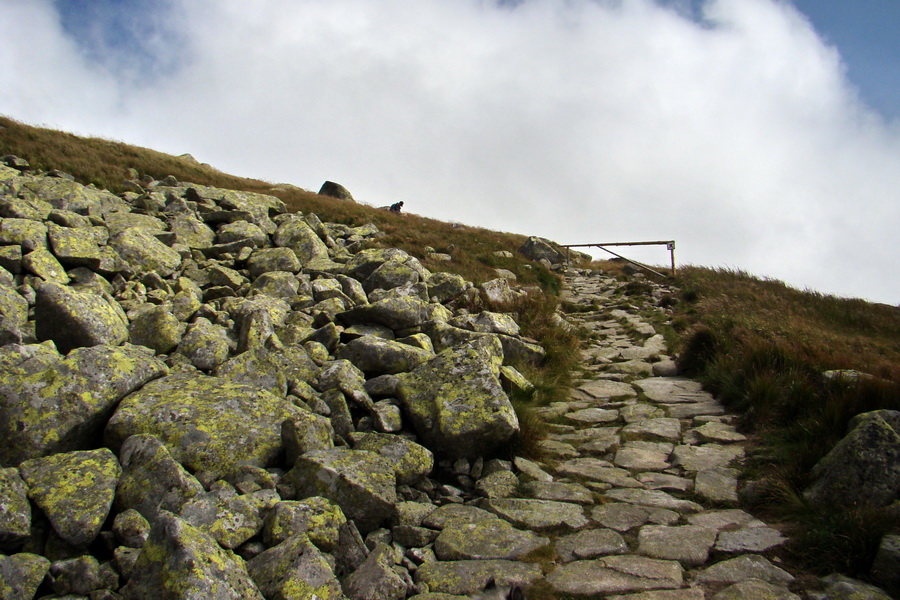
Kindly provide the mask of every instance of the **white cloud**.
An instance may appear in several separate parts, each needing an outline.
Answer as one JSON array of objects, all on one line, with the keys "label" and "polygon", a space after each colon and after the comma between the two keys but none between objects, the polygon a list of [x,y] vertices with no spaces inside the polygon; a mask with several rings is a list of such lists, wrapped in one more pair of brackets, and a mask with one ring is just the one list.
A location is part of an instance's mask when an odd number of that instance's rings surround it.
[{"label": "white cloud", "polygon": [[[380,205],[403,199],[411,212],[498,229],[547,236],[564,243],[677,238],[679,259],[699,264],[735,266],[829,292],[900,303],[900,288],[891,246],[900,214],[900,134],[859,103],[835,49],[825,46],[802,16],[781,0],[710,0],[699,17],[645,0],[526,0],[511,8],[488,0],[256,0],[182,0],[174,26],[188,43],[179,49],[181,69],[143,89],[111,80],[75,53],[44,2],[12,0],[47,50],[34,78],[0,93],[0,111],[21,119],[101,134],[175,153],[188,152],[227,171],[315,188],[327,178],[342,182],[362,201]],[[0,67],[0,82],[21,81],[29,55],[21,51]],[[663,263],[668,259],[662,249],[636,255]],[[74,101],[61,100],[63,88]]]}]

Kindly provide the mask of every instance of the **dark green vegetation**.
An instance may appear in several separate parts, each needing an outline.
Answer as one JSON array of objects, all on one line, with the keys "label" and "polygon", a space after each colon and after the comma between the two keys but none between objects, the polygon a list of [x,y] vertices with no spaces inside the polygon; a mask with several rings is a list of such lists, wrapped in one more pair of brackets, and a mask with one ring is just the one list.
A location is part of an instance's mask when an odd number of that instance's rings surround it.
[{"label": "dark green vegetation", "polygon": [[[850,509],[811,505],[802,498],[802,491],[809,483],[810,469],[845,435],[848,421],[857,414],[879,409],[900,410],[900,308],[796,290],[779,281],[757,278],[739,271],[687,268],[680,274],[681,299],[673,325],[681,334],[680,367],[688,374],[698,379],[728,407],[742,416],[745,431],[753,433],[757,446],[747,476],[766,480],[765,491],[752,507],[791,523],[793,542],[788,555],[798,565],[818,573],[834,571],[860,575],[868,569],[883,533],[900,531],[897,513],[865,505]],[[852,381],[826,378],[822,372],[838,369],[856,370],[874,376]]]}]

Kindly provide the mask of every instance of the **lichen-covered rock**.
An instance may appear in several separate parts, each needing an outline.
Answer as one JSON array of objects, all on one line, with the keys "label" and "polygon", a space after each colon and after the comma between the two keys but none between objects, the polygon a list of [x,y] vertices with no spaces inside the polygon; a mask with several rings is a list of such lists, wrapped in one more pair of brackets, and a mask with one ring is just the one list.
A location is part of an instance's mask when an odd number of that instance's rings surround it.
[{"label": "lichen-covered rock", "polygon": [[96,538],[110,511],[121,469],[118,461],[109,449],[103,448],[98,450],[63,453],[24,461],[20,466],[21,476],[28,486],[28,495],[47,517],[60,537],[72,546],[85,546]]},{"label": "lichen-covered rock", "polygon": [[267,546],[275,546],[298,534],[304,534],[320,549],[325,552],[330,552],[338,545],[340,530],[347,521],[346,517],[340,507],[332,501],[322,497],[311,497],[298,501],[282,501],[277,503],[267,515],[263,530],[263,539]]},{"label": "lichen-covered rock", "polygon": [[397,483],[401,485],[412,485],[431,473],[434,466],[434,458],[432,452],[420,445],[401,436],[378,433],[355,434],[355,449],[375,452],[389,461],[393,466],[396,476]]},{"label": "lichen-covered rock", "polygon": [[365,335],[347,343],[340,348],[336,354],[336,358],[348,360],[369,376],[400,373],[410,371],[432,358],[434,353],[405,344],[369,335]]},{"label": "lichen-covered rock", "polygon": [[21,246],[23,251],[27,252],[31,252],[39,248],[46,248],[47,244],[47,228],[43,223],[28,219],[6,218],[0,221],[0,245],[16,245]]},{"label": "lichen-covered rock", "polygon": [[370,532],[391,516],[394,505],[397,501],[395,477],[393,467],[386,459],[375,453],[344,448],[310,451],[298,458],[294,467],[284,477],[285,482],[293,486],[299,498],[310,496],[321,496],[336,502],[348,517],[354,520],[361,531]]},{"label": "lichen-covered rock", "polygon": [[168,220],[170,229],[175,235],[177,243],[185,245],[191,248],[208,248],[212,246],[217,234],[204,223],[195,217],[188,215],[176,215]]},{"label": "lichen-covered rock", "polygon": [[48,282],[55,282],[64,285],[70,283],[70,278],[62,265],[52,253],[45,248],[41,247],[36,249],[22,257],[21,265],[24,270],[35,275],[41,279]]},{"label": "lichen-covered rock", "polygon": [[299,281],[294,273],[286,271],[268,271],[263,273],[256,277],[250,288],[251,295],[260,294],[264,294],[275,298],[279,298],[289,302],[295,299],[298,293],[299,287]]},{"label": "lichen-covered rock", "polygon": [[377,289],[390,290],[398,287],[415,284],[431,275],[414,257],[407,255],[395,257],[378,266],[371,274],[362,281],[364,289],[368,292]]},{"label": "lichen-covered rock", "polygon": [[119,345],[128,340],[128,330],[125,318],[119,307],[102,295],[94,292],[82,292],[55,282],[46,282],[37,289],[35,312],[36,336],[41,340],[53,340],[60,352],[67,353],[74,348],[86,346],[108,345],[113,346]]},{"label": "lichen-covered rock", "polygon": [[130,507],[116,515],[113,524],[113,532],[120,544],[127,547],[136,548],[141,548],[148,538],[150,530],[150,523],[140,512]]},{"label": "lichen-covered rock", "polygon": [[537,564],[503,560],[462,560],[460,561],[435,561],[424,563],[416,572],[416,582],[427,584],[430,593],[472,595],[486,588],[492,580],[497,586],[516,585],[523,587],[542,577],[541,567]]},{"label": "lichen-covered rock", "polygon": [[87,595],[100,589],[101,583],[101,567],[99,561],[93,556],[84,555],[74,558],[59,560],[52,563],[50,567],[50,574],[52,581],[53,591],[60,596],[71,595]]},{"label": "lichen-covered rock", "polygon": [[423,444],[434,452],[455,457],[473,457],[486,454],[509,440],[519,429],[517,416],[498,379],[499,365],[482,350],[471,345],[446,350],[411,372],[401,375],[400,397],[404,410]]},{"label": "lichen-covered rock", "polygon": [[615,593],[625,593],[649,590],[664,590],[681,588],[683,581],[683,570],[678,562],[661,560],[629,555],[604,557],[600,559],[571,562],[558,568],[546,579],[551,587],[559,593],[569,594],[577,596],[602,596]]},{"label": "lichen-covered rock", "polygon": [[384,325],[396,331],[411,328],[430,321],[438,321],[445,322],[453,315],[447,308],[439,304],[427,302],[417,297],[411,296],[394,296],[379,300],[368,305],[356,307],[338,315],[338,319],[347,325],[373,323]]},{"label": "lichen-covered rock", "polygon": [[29,308],[28,301],[17,292],[13,287],[5,285],[0,285],[0,318],[8,323],[7,327],[20,328],[27,322]]},{"label": "lichen-covered rock", "polygon": [[189,327],[179,342],[177,351],[188,358],[193,366],[201,370],[208,371],[217,367],[226,361],[235,342],[228,336],[228,332],[224,327],[212,323],[204,317],[199,317]]},{"label": "lichen-covered rock", "polygon": [[253,558],[248,564],[249,573],[266,598],[306,600],[344,600],[340,585],[326,559],[304,534],[298,534]]},{"label": "lichen-covered rock", "polygon": [[276,246],[293,250],[302,265],[316,259],[325,259],[329,258],[328,249],[325,244],[305,221],[296,217],[284,221],[278,228],[273,237],[273,241]]},{"label": "lichen-covered rock", "polygon": [[[115,347],[95,346],[73,350],[66,358],[45,363],[40,360],[26,360],[20,363],[6,362],[0,376],[0,438],[6,441],[0,448],[0,465],[17,465],[24,460],[54,453],[94,447],[107,419],[120,399],[151,380],[167,373],[166,365],[147,354],[146,349],[134,346]],[[15,354],[16,346],[0,348],[0,356],[6,353]]]},{"label": "lichen-covered rock", "polygon": [[212,489],[207,493],[199,494],[187,501],[180,511],[180,515],[186,522],[211,536],[224,548],[233,549],[247,541],[262,529],[263,521],[253,504],[246,496],[236,494],[232,488],[229,493],[221,491],[228,484]]},{"label": "lichen-covered rock", "polygon": [[50,568],[50,561],[41,556],[29,553],[21,553],[10,556],[0,555],[0,598],[7,600],[29,599],[34,598],[40,585],[43,581]]},{"label": "lichen-covered rock", "polygon": [[136,227],[130,227],[110,238],[109,244],[137,273],[148,273],[155,272],[164,278],[172,275],[181,264],[181,257],[179,253],[161,242],[147,231]]},{"label": "lichen-covered rock", "polygon": [[804,492],[804,497],[813,502],[849,506],[867,504],[885,506],[900,499],[900,411],[883,410],[857,415],[848,434],[823,458],[816,464],[811,473],[813,482]]},{"label": "lichen-covered rock", "polygon": [[123,470],[118,483],[115,501],[119,510],[134,509],[149,521],[155,521],[157,515],[160,510],[166,510],[177,514],[190,499],[204,492],[203,486],[178,463],[159,439],[149,434],[139,434],[129,437],[122,445],[119,452],[120,462]]},{"label": "lichen-covered rock", "polygon": [[93,231],[87,228],[62,227],[51,222],[48,226],[48,237],[54,256],[64,265],[72,267],[81,266],[96,270],[101,265],[101,255]]},{"label": "lichen-covered rock", "polygon": [[526,241],[519,249],[519,252],[529,259],[534,261],[547,260],[552,264],[560,264],[566,262],[566,256],[564,251],[551,241],[540,237],[531,236]]},{"label": "lichen-covered rock", "polygon": [[277,271],[293,273],[299,272],[303,266],[296,254],[291,248],[281,247],[277,248],[262,248],[254,251],[247,262],[247,266],[250,271],[252,277],[256,278],[268,272]]},{"label": "lichen-covered rock", "polygon": [[211,537],[188,524],[180,518],[166,511],[161,511],[155,524],[135,563],[131,579],[120,591],[125,600],[142,600],[148,598],[157,598],[161,600],[183,600],[187,598],[214,598],[224,600],[264,600],[264,596],[250,578],[242,559],[221,548]]},{"label": "lichen-covered rock", "polygon": [[152,349],[158,354],[166,354],[172,351],[180,342],[185,331],[186,325],[175,317],[173,313],[164,306],[156,306],[144,311],[133,318],[128,328],[131,343],[146,346]]},{"label": "lichen-covered rock", "polygon": [[331,423],[327,417],[305,411],[301,411],[282,423],[282,440],[285,451],[286,464],[292,467],[298,457],[309,451],[327,449],[333,447],[334,431]]},{"label": "lichen-covered rock", "polygon": [[274,354],[262,347],[258,347],[242,353],[230,359],[213,370],[213,375],[235,382],[247,384],[262,388],[279,397],[284,397],[287,392],[287,377],[282,369],[283,365],[277,360]]},{"label": "lichen-covered rock", "polygon": [[168,376],[153,382],[123,399],[106,427],[105,438],[109,447],[118,449],[129,436],[140,433],[154,434],[167,446],[173,457],[193,472],[202,471],[215,474],[228,474],[244,464],[266,467],[275,461],[282,449],[281,438],[281,423],[301,411],[288,401],[255,386],[230,382],[224,379],[196,374],[180,374]]},{"label": "lichen-covered rock", "polygon": [[438,272],[432,274],[426,281],[428,289],[428,297],[442,303],[449,301],[462,293],[467,289],[468,285],[467,281],[461,276],[456,274],[443,272]]},{"label": "lichen-covered rock", "polygon": [[343,200],[354,201],[352,194],[342,185],[331,181],[325,181],[318,192],[318,194],[327,196]]},{"label": "lichen-covered rock", "polygon": [[1,468],[0,473],[0,548],[13,547],[25,540],[30,535],[31,519],[31,507],[28,499],[26,487],[16,468]]},{"label": "lichen-covered rock", "polygon": [[434,550],[439,560],[461,560],[476,559],[480,560],[497,559],[514,560],[549,544],[550,540],[530,532],[517,529],[504,519],[485,519],[474,523],[452,522],[445,527],[435,541]]},{"label": "lichen-covered rock", "polygon": [[216,242],[220,244],[226,244],[245,239],[250,239],[256,246],[261,247],[265,246],[269,241],[268,235],[257,225],[244,220],[240,220],[234,222],[221,225],[216,232]]},{"label": "lichen-covered rock", "polygon": [[388,545],[380,543],[372,551],[361,566],[342,581],[342,589],[350,600],[401,600],[407,596],[407,585],[403,578],[394,570],[393,549]]},{"label": "lichen-covered rock", "polygon": [[373,403],[365,389],[365,378],[362,371],[349,361],[341,359],[327,363],[323,366],[312,385],[321,392],[336,388],[361,407],[371,410]]},{"label": "lichen-covered rock", "polygon": [[110,213],[104,217],[104,223],[112,236],[116,235],[130,228],[139,228],[151,233],[157,233],[167,231],[167,226],[164,221],[154,216],[137,213],[127,212]]},{"label": "lichen-covered rock", "polygon": [[519,499],[507,498],[505,499],[486,499],[481,502],[483,508],[496,514],[514,525],[524,528],[537,531],[558,530],[562,528],[573,530],[583,529],[590,521],[585,517],[583,507],[573,503],[533,499]]}]

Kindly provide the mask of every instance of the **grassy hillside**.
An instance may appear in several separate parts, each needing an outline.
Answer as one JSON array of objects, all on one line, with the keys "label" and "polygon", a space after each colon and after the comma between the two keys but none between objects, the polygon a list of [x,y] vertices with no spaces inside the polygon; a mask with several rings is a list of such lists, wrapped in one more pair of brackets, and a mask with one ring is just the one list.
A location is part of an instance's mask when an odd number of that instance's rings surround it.
[{"label": "grassy hillside", "polygon": [[[795,538],[790,558],[813,571],[837,570],[860,575],[867,570],[883,533],[900,531],[897,511],[860,506],[850,510],[808,505],[800,495],[810,482],[810,470],[846,433],[848,421],[857,414],[880,409],[900,410],[900,308],[794,289],[779,281],[758,278],[739,271],[687,268],[680,274],[681,299],[673,325],[680,333],[680,367],[701,382],[732,410],[741,415],[745,431],[754,433],[757,446],[747,476],[765,481],[764,492],[756,499],[754,508],[791,522]],[[844,369],[868,374],[857,381],[826,378],[823,372]]]}]

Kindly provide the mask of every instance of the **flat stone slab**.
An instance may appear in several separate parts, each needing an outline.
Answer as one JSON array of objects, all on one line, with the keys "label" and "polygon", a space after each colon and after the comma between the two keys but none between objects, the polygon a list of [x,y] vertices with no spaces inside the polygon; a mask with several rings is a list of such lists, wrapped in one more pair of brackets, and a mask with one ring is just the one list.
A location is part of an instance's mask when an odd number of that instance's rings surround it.
[{"label": "flat stone slab", "polygon": [[725,423],[717,422],[708,422],[703,425],[693,430],[705,442],[711,442],[728,443],[741,442],[747,439],[745,435],[737,432],[734,426]]},{"label": "flat stone slab", "polygon": [[670,468],[671,464],[668,461],[669,454],[641,448],[629,447],[622,447],[617,450],[614,460],[615,465],[624,469],[646,471],[659,471]]},{"label": "flat stone slab", "polygon": [[741,528],[760,527],[764,527],[765,523],[752,515],[740,509],[726,509],[724,510],[714,510],[706,511],[688,516],[687,520],[689,524],[715,528],[719,530],[733,530]]},{"label": "flat stone slab", "polygon": [[579,386],[574,392],[581,392],[576,399],[583,398],[597,400],[607,400],[611,398],[627,398],[636,397],[637,393],[631,384],[620,382],[600,379],[588,382]]},{"label": "flat stone slab", "polygon": [[716,444],[708,444],[700,446],[690,446],[684,445],[676,446],[672,454],[673,465],[679,466],[689,471],[700,471],[716,467],[726,467],[737,458],[744,456],[744,448],[739,446],[724,446]]},{"label": "flat stone slab", "polygon": [[691,479],[664,473],[655,473],[649,472],[638,474],[637,479],[648,489],[654,489],[680,491],[689,491],[693,489],[695,482]]},{"label": "flat stone slab", "polygon": [[610,529],[591,529],[571,534],[558,539],[554,545],[560,562],[567,563],[576,560],[591,559],[609,555],[624,554],[628,553],[628,547],[625,541],[619,533]]},{"label": "flat stone slab", "polygon": [[696,493],[713,502],[738,502],[737,490],[739,471],[735,469],[724,467],[713,467],[697,472],[695,479],[695,485],[694,489]]},{"label": "flat stone slab", "polygon": [[669,404],[674,403],[695,402],[712,399],[711,395],[703,391],[700,383],[689,379],[678,377],[653,377],[647,379],[639,380],[632,383],[642,391],[644,395],[652,401]]},{"label": "flat stone slab", "polygon": [[444,528],[433,544],[436,557],[443,561],[462,560],[482,560],[499,559],[510,560],[517,559],[550,543],[548,538],[538,536],[533,533],[517,529],[503,519],[487,519],[472,523],[454,522]]},{"label": "flat stone slab", "polygon": [[713,416],[724,415],[726,412],[724,407],[718,401],[712,400],[707,401],[681,404],[665,405],[666,413],[669,417],[679,419],[688,418],[692,418],[700,416]]},{"label": "flat stone slab", "polygon": [[690,525],[672,527],[655,525],[645,525],[640,529],[638,537],[638,552],[649,557],[671,560],[676,560],[684,566],[697,566],[702,565],[707,561],[710,550],[716,541],[718,533],[716,529]]},{"label": "flat stone slab", "polygon": [[778,530],[768,527],[752,527],[733,531],[721,531],[715,545],[715,551],[734,554],[740,553],[763,552],[782,544],[787,540]]},{"label": "flat stone slab", "polygon": [[665,417],[665,411],[659,407],[645,402],[639,402],[639,403],[627,405],[619,409],[619,413],[622,419],[627,423],[632,423],[652,418]]},{"label": "flat stone slab", "polygon": [[663,590],[643,592],[635,594],[607,596],[607,600],[704,600],[705,596],[702,590],[695,588],[688,589],[668,590]]},{"label": "flat stone slab", "polygon": [[553,501],[533,499],[487,499],[482,502],[482,507],[519,527],[537,531],[561,528],[567,528],[575,530],[581,529],[588,525],[589,521],[585,516],[583,507],[577,504]]},{"label": "flat stone slab", "polygon": [[579,410],[564,415],[564,419],[577,425],[593,425],[603,423],[609,423],[617,421],[619,417],[618,411],[613,409],[591,408]]},{"label": "flat stone slab", "polygon": [[647,523],[651,523],[667,525],[677,522],[680,516],[677,512],[665,509],[646,507],[625,503],[610,503],[594,507],[591,512],[591,519],[602,526],[618,531],[624,532]]},{"label": "flat stone slab", "polygon": [[607,483],[619,487],[642,487],[641,483],[634,479],[627,470],[613,466],[607,461],[589,457],[571,459],[557,466],[555,470],[556,475],[584,478],[595,481]]},{"label": "flat stone slab", "polygon": [[682,513],[693,513],[703,510],[702,506],[694,502],[676,498],[660,490],[632,489],[613,489],[604,493],[605,497],[614,501],[623,502],[656,508],[662,508]]},{"label": "flat stone slab", "polygon": [[530,498],[566,502],[587,505],[594,504],[594,497],[590,490],[578,483],[555,482],[532,481],[523,486],[523,493]]},{"label": "flat stone slab", "polygon": [[536,564],[502,560],[465,560],[461,561],[433,561],[422,564],[416,572],[415,581],[427,584],[431,593],[461,595],[466,596],[474,594],[486,588],[492,579],[499,586],[515,584],[524,587],[542,576],[540,566]]},{"label": "flat stone slab", "polygon": [[750,554],[730,559],[715,564],[696,574],[694,580],[701,583],[734,583],[751,579],[759,579],[777,585],[786,585],[793,581],[794,577],[782,569],[776,566],[764,557]]},{"label": "flat stone slab", "polygon": [[774,585],[760,580],[752,579],[734,584],[720,591],[713,596],[711,600],[800,600],[800,596],[793,593],[784,587]]},{"label": "flat stone slab", "polygon": [[641,440],[651,441],[656,440],[675,442],[681,439],[681,424],[679,420],[674,418],[658,417],[660,418],[652,418],[628,424],[621,430],[620,434],[622,441]]},{"label": "flat stone slab", "polygon": [[597,596],[603,594],[632,592],[662,589],[679,589],[683,582],[683,569],[679,563],[630,555],[622,555],[593,560],[576,561],[561,566],[547,577],[547,581],[554,590],[560,593],[582,596]]}]

